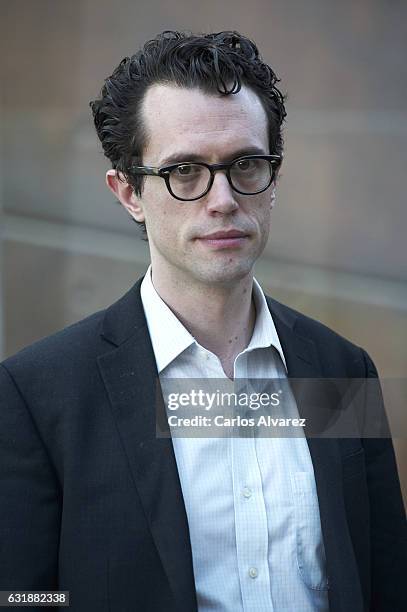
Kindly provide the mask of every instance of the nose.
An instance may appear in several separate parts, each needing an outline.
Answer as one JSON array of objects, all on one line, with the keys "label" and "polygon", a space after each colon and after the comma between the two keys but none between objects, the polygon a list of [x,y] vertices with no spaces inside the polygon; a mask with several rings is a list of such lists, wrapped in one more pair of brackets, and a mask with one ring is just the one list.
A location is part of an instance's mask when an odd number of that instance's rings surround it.
[{"label": "nose", "polygon": [[213,213],[230,214],[240,207],[235,198],[236,195],[228,181],[225,171],[217,171],[215,174],[212,186],[206,197],[207,201],[207,207],[208,212]]}]

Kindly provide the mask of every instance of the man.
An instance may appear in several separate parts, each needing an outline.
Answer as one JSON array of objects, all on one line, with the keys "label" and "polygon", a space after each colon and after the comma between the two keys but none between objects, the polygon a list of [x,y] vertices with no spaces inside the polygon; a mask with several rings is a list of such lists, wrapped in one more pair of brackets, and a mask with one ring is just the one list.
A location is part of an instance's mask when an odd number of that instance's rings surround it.
[{"label": "man", "polygon": [[[135,221],[146,227],[152,267],[123,298],[108,308],[6,360],[1,368],[1,590],[69,590],[72,611],[249,612],[363,612],[394,612],[406,609],[402,582],[406,566],[406,534],[404,514],[392,445],[389,439],[268,438],[260,436],[191,438],[156,436],[156,407],[162,400],[159,388],[174,379],[198,379],[373,378],[378,376],[369,355],[320,324],[266,297],[253,277],[253,267],[268,239],[277,176],[282,158],[281,126],[286,114],[275,74],[261,59],[253,42],[232,31],[196,37],[167,31],[146,44],[138,54],[121,62],[92,106],[97,131],[112,168],[107,174],[107,184]],[[291,408],[298,410],[292,395]]]}]

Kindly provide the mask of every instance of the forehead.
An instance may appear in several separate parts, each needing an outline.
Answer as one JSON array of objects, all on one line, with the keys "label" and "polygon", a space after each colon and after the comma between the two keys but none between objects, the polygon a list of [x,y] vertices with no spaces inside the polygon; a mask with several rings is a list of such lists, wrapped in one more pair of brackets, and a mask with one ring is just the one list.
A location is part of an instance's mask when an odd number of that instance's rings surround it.
[{"label": "forehead", "polygon": [[166,84],[155,84],[147,90],[142,106],[142,115],[147,137],[143,158],[144,163],[157,163],[175,153],[184,151],[201,155],[210,161],[233,154],[234,151],[258,147],[268,153],[268,140],[267,117],[259,98],[251,89],[243,86],[239,93],[230,95],[208,94],[196,88],[188,89]]}]

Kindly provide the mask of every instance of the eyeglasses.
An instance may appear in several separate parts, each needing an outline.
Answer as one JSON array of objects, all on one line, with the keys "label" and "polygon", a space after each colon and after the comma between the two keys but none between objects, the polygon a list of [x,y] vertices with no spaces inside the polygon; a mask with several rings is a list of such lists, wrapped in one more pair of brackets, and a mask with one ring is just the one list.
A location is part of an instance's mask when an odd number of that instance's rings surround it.
[{"label": "eyeglasses", "polygon": [[215,172],[220,171],[225,171],[229,184],[234,191],[244,195],[253,195],[261,193],[267,189],[271,184],[281,163],[281,155],[246,155],[227,163],[211,164],[200,162],[184,162],[159,168],[146,166],[133,166],[128,169],[135,175],[145,175],[158,176],[164,179],[169,193],[178,200],[185,201],[192,201],[200,199],[207,194],[213,185]]}]

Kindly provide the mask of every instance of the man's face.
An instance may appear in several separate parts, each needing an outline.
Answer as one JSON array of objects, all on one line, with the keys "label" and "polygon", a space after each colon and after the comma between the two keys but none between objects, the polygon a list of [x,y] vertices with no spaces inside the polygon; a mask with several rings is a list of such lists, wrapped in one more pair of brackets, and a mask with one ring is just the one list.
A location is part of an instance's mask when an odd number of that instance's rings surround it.
[{"label": "man's face", "polygon": [[[193,282],[228,285],[249,275],[255,262],[262,252],[268,239],[273,198],[273,185],[259,195],[242,195],[232,190],[224,171],[217,171],[211,191],[199,200],[188,202],[178,201],[169,194],[164,180],[158,177],[146,177],[140,199],[133,195],[131,205],[126,207],[137,221],[145,221],[151,254],[153,273],[180,283]],[[226,96],[208,95],[197,89],[186,89],[162,84],[152,86],[146,93],[142,111],[148,137],[143,156],[143,165],[159,167],[179,162],[202,161],[209,163],[227,162],[246,154],[269,154],[267,117],[259,99],[250,89],[243,87],[238,94]],[[244,233],[241,238],[227,241],[212,241],[206,237],[216,232],[238,230]]]}]

